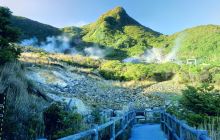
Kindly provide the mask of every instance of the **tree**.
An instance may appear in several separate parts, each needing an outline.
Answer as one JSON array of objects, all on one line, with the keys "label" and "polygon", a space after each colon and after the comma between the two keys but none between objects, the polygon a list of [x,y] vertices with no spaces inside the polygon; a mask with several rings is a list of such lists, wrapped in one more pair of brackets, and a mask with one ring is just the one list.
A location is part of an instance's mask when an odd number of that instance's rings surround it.
[{"label": "tree", "polygon": [[80,114],[73,111],[69,111],[65,110],[65,108],[64,104],[60,103],[55,103],[53,104],[43,112],[45,128],[45,134],[48,139],[55,139],[70,135],[78,132],[82,130],[83,130],[84,125],[83,124],[83,118]]},{"label": "tree", "polygon": [[17,59],[20,54],[20,49],[16,48],[14,44],[13,46],[13,43],[18,41],[19,34],[18,30],[12,27],[10,21],[12,14],[12,13],[9,9],[4,7],[0,7],[0,64],[4,64],[6,62],[11,61]]},{"label": "tree", "polygon": [[187,89],[183,90],[183,96],[180,103],[185,108],[197,114],[202,114],[212,116],[216,116],[220,114],[220,103],[219,105],[220,99],[220,95],[219,91],[215,90],[214,87],[206,84],[205,84],[200,87],[197,88],[189,86]]}]

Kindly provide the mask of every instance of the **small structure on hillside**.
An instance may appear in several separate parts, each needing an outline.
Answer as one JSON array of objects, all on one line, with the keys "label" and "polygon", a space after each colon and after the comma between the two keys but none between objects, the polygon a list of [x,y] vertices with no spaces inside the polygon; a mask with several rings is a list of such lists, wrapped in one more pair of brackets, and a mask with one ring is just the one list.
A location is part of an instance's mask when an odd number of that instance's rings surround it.
[{"label": "small structure on hillside", "polygon": [[187,59],[187,65],[197,65],[197,59]]}]

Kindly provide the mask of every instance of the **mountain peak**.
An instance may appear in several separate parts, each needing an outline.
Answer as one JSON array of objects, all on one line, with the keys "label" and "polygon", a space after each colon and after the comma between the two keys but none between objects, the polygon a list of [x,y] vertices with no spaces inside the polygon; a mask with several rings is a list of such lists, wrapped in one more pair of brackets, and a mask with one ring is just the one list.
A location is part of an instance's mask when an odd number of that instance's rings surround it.
[{"label": "mountain peak", "polygon": [[118,6],[113,9],[108,11],[107,13],[116,14],[127,14],[124,8],[119,6]]},{"label": "mountain peak", "polygon": [[98,22],[101,23],[106,22],[110,24],[115,23],[118,25],[122,26],[129,25],[141,25],[138,22],[129,16],[123,7],[117,6],[119,7],[115,7],[114,9],[108,11],[99,18]]}]

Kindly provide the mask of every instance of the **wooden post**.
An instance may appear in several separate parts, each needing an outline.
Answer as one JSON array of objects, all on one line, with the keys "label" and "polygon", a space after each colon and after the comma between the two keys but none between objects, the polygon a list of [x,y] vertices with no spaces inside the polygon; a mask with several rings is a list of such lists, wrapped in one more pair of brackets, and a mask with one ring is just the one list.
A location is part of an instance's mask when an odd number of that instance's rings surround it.
[{"label": "wooden post", "polygon": [[122,130],[124,126],[124,117],[122,117],[121,122],[121,126],[120,124],[121,130]]},{"label": "wooden post", "polygon": [[134,112],[133,116],[134,114],[134,124],[137,124],[136,116],[136,112]]},{"label": "wooden post", "polygon": [[[125,121],[124,117],[124,115],[121,120],[120,129],[121,130],[125,131],[123,129],[125,124],[124,119]],[[124,134],[126,133],[122,132],[121,134],[122,140],[124,138]]]},{"label": "wooden post", "polygon": [[[197,140],[204,140],[204,139],[202,139],[202,136],[208,136],[208,132],[204,130],[197,130]],[[206,139],[205,139],[206,140]]]},{"label": "wooden post", "polygon": [[110,131],[111,135],[111,140],[115,140],[115,120],[112,125],[110,127],[111,131],[110,129],[111,133]]},{"label": "wooden post", "polygon": [[128,115],[125,116],[126,123],[128,123]]},{"label": "wooden post", "polygon": [[147,118],[146,113],[147,115],[146,110],[144,110],[144,115],[145,121],[146,123]]},{"label": "wooden post", "polygon": [[169,132],[171,132],[171,137],[170,135],[171,139],[172,140],[173,140],[174,136],[175,132],[176,133],[174,128],[174,124],[173,117],[171,117],[170,120],[170,128],[173,130]]},{"label": "wooden post", "polygon": [[[5,113],[4,115],[5,111],[5,106],[6,98],[5,94],[7,93],[2,93],[4,94],[0,94],[0,140],[4,139],[3,138],[3,125],[4,117]],[[8,90],[6,89],[4,92],[5,92]]]},{"label": "wooden post", "polygon": [[167,132],[168,140],[171,140],[170,134],[171,136],[170,132],[171,133],[168,127],[167,128]]},{"label": "wooden post", "polygon": [[96,128],[94,129],[95,133],[92,137],[92,140],[98,140],[99,138],[98,129]]},{"label": "wooden post", "polygon": [[165,128],[164,119],[164,113],[162,111],[160,115],[161,128],[163,132],[165,132]]},{"label": "wooden post", "polygon": [[182,125],[181,127],[181,123],[179,128],[180,130],[179,129],[180,135],[180,140],[184,140],[184,131]]}]

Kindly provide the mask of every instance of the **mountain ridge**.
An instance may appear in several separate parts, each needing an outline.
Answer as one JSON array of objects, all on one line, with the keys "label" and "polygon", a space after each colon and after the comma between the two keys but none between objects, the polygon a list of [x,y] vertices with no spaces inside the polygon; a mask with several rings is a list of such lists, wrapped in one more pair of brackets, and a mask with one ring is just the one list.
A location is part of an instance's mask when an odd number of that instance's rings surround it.
[{"label": "mountain ridge", "polygon": [[12,26],[16,27],[17,28],[21,31],[21,35],[20,39],[22,40],[25,39],[29,39],[34,37],[38,39],[40,41],[44,41],[49,36],[56,36],[60,34],[62,34],[61,33],[60,29],[47,24],[44,24],[34,20],[29,19],[25,17],[19,16],[12,16],[11,18],[11,22]]},{"label": "mountain ridge", "polygon": [[151,42],[156,42],[158,37],[162,36],[162,34],[144,26],[129,16],[126,12],[122,7],[117,7],[113,9],[108,11],[102,15],[98,19],[97,21],[82,27],[83,31],[83,35],[82,40],[86,42],[91,42],[99,44],[107,47],[111,47],[122,50],[126,52],[128,56],[137,55],[143,53],[148,48],[154,44]]},{"label": "mountain ridge", "polygon": [[[182,31],[175,33],[171,35],[164,35],[160,33],[142,25],[128,15],[124,8],[118,7],[108,11],[99,17],[96,22],[91,23],[80,28],[76,27],[66,27],[62,29],[59,29],[52,26],[43,24],[26,18],[20,20],[17,16],[12,23],[17,27],[24,31],[22,39],[33,38],[31,37],[36,36],[42,40],[49,36],[55,36],[64,33],[69,34],[84,43],[79,47],[85,46],[85,44],[95,44],[109,48],[113,48],[118,50],[121,52],[116,54],[112,58],[116,57],[122,59],[128,56],[137,56],[143,54],[146,50],[154,47],[161,48],[168,51],[171,50],[174,45],[175,40],[179,34],[187,34],[182,43],[180,49],[177,56],[181,59],[196,58],[206,57],[204,61],[211,59],[214,61],[217,61],[220,44],[218,40],[220,40],[220,30],[219,25],[202,25],[186,29]],[[211,57],[214,53],[214,59]]]}]

